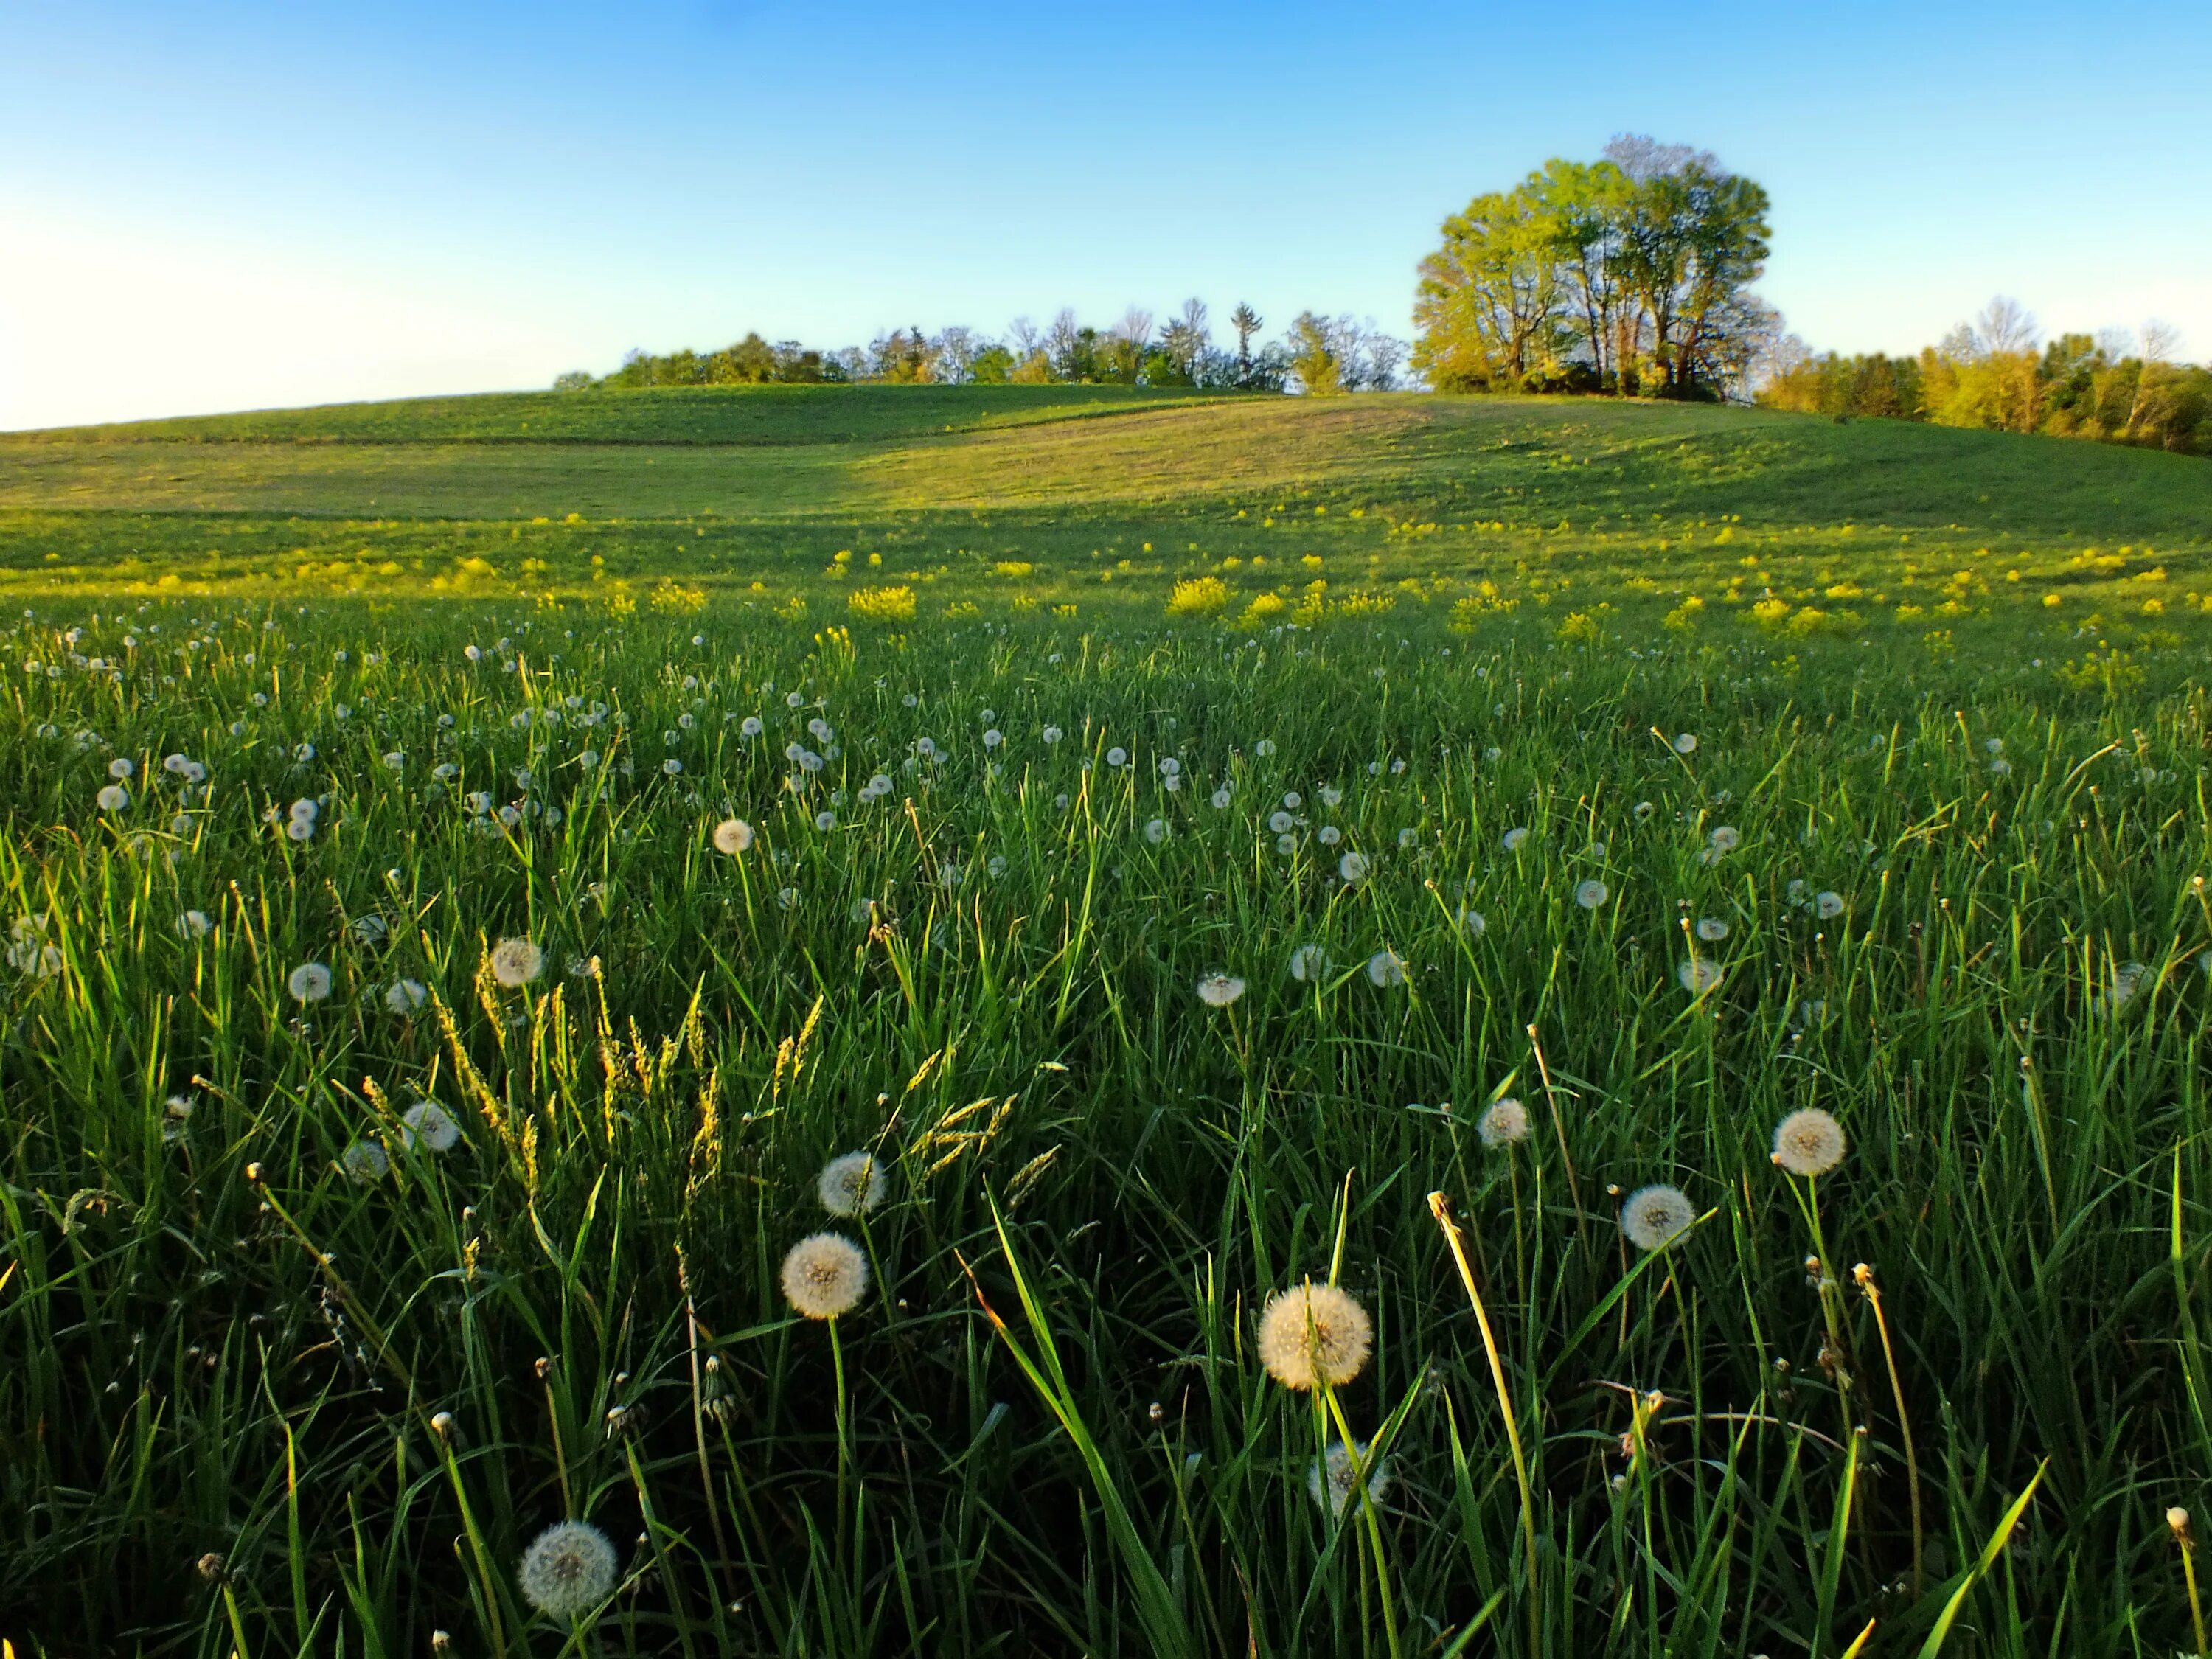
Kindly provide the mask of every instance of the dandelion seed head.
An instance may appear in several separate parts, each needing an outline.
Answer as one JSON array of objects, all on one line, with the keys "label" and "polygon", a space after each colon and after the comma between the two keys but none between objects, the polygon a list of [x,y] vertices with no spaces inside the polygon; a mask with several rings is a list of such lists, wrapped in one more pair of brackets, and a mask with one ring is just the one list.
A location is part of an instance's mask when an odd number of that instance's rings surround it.
[{"label": "dandelion seed head", "polygon": [[1321,980],[1328,971],[1328,957],[1323,947],[1316,944],[1309,944],[1294,948],[1289,957],[1288,969],[1291,979],[1301,983]]},{"label": "dandelion seed head", "polygon": [[1682,988],[1694,996],[1702,995],[1717,987],[1725,976],[1719,964],[1706,959],[1688,958],[1678,967],[1677,978]]},{"label": "dandelion seed head", "polygon": [[1338,872],[1340,878],[1348,885],[1356,884],[1364,880],[1370,872],[1370,862],[1364,855],[1355,851],[1347,851],[1339,860]]},{"label": "dandelion seed head", "polygon": [[1790,1174],[1814,1177],[1829,1172],[1841,1162],[1848,1148],[1844,1133],[1836,1118],[1817,1108],[1807,1108],[1790,1114],[1782,1120],[1774,1132],[1772,1161]]},{"label": "dandelion seed head", "polygon": [[295,966],[288,975],[287,987],[293,998],[302,1004],[319,1002],[328,998],[331,993],[332,979],[331,969],[320,963],[310,962]]},{"label": "dandelion seed head", "polygon": [[1644,1187],[1631,1194],[1622,1206],[1620,1225],[1627,1239],[1640,1249],[1649,1251],[1662,1249],[1689,1229],[1696,1220],[1696,1212],[1685,1193],[1669,1185],[1656,1184]]},{"label": "dandelion seed head", "polygon": [[1407,977],[1407,963],[1393,951],[1386,948],[1375,953],[1367,963],[1366,972],[1370,982],[1379,988],[1387,988],[1404,984]]},{"label": "dandelion seed head", "polygon": [[1519,1099],[1509,1097],[1494,1102],[1483,1114],[1477,1123],[1478,1133],[1486,1146],[1496,1148],[1518,1144],[1527,1139],[1531,1133],[1531,1119],[1526,1106]]},{"label": "dandelion seed head", "polygon": [[753,845],[754,833],[751,825],[741,819],[732,817],[724,820],[716,826],[713,836],[714,844],[719,851],[732,856],[742,854]]},{"label": "dandelion seed head", "polygon": [[364,1184],[370,1184],[383,1178],[389,1171],[391,1158],[383,1146],[374,1140],[357,1139],[348,1146],[341,1155],[341,1164],[349,1176]]},{"label": "dandelion seed head", "polygon": [[866,1291],[869,1277],[866,1259],[858,1247],[841,1234],[824,1231],[800,1240],[787,1254],[781,1271],[781,1289],[793,1310],[807,1319],[830,1320],[849,1312]]},{"label": "dandelion seed head", "polygon": [[1604,904],[1609,896],[1609,890],[1605,883],[1595,878],[1587,878],[1578,883],[1575,890],[1575,901],[1582,908],[1593,911]]},{"label": "dandelion seed head", "polygon": [[440,1104],[428,1100],[416,1103],[402,1116],[402,1145],[411,1147],[418,1143],[433,1152],[443,1153],[455,1146],[461,1135],[457,1121]]},{"label": "dandelion seed head", "polygon": [[1348,1446],[1338,1441],[1309,1468],[1308,1489],[1312,1499],[1334,1518],[1342,1516],[1348,1504],[1364,1488],[1369,1501],[1379,1503],[1389,1486],[1390,1480],[1388,1458],[1370,1458],[1370,1445],[1364,1442]]},{"label": "dandelion seed head", "polygon": [[817,1196],[824,1209],[834,1216],[849,1217],[874,1211],[880,1205],[887,1193],[888,1177],[880,1162],[870,1152],[856,1152],[833,1158],[822,1170],[817,1183]]},{"label": "dandelion seed head", "polygon": [[1241,998],[1247,988],[1243,980],[1224,973],[1214,973],[1201,978],[1197,984],[1196,990],[1199,1000],[1208,1006],[1217,1008],[1227,1007]]},{"label": "dandelion seed head", "polygon": [[573,1624],[592,1612],[614,1591],[617,1565],[614,1547],[601,1530],[587,1522],[572,1520],[558,1522],[542,1532],[526,1552],[517,1577],[524,1596],[538,1612],[556,1620]]},{"label": "dandelion seed head", "polygon": [[1354,1379],[1364,1368],[1372,1347],[1372,1324],[1364,1309],[1350,1293],[1334,1285],[1308,1283],[1272,1297],[1261,1313],[1258,1331],[1259,1354],[1265,1367],[1279,1384],[1297,1391],[1310,1391],[1323,1386],[1340,1386]]},{"label": "dandelion seed head", "polygon": [[495,981],[505,988],[516,988],[538,980],[544,969],[544,954],[539,946],[527,938],[501,938],[490,953],[490,965]]}]

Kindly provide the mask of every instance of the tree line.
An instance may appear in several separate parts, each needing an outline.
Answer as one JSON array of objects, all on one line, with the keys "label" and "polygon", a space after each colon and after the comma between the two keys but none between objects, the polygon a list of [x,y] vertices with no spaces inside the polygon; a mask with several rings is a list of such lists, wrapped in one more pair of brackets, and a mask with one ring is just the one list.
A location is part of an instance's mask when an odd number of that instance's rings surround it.
[{"label": "tree line", "polygon": [[1083,384],[1297,392],[1317,395],[1399,388],[1407,346],[1370,320],[1302,311],[1278,339],[1261,340],[1264,320],[1248,303],[1237,306],[1227,319],[1236,345],[1216,344],[1206,304],[1194,297],[1164,324],[1142,307],[1132,307],[1119,322],[1103,328],[1084,323],[1073,309],[1063,309],[1045,328],[1018,317],[999,337],[957,325],[931,332],[917,326],[880,332],[867,346],[824,350],[789,340],[770,343],[755,331],[719,351],[699,352],[686,349],[659,356],[635,350],[610,375],[562,374],[557,388],[872,382],[906,384]]},{"label": "tree line", "polygon": [[1792,336],[1778,345],[1772,373],[1758,394],[1765,406],[1845,418],[1866,415],[1942,424],[2081,438],[2212,455],[2212,371],[2177,360],[2178,337],[2168,325],[2151,321],[2137,333],[2111,328],[2094,335],[2064,331],[2044,342],[2035,318],[2014,301],[2000,296],[1972,322],[1962,323],[1916,355],[1814,353]]},{"label": "tree line", "polygon": [[1729,171],[1709,152],[1627,134],[1615,138],[1593,163],[1553,159],[1508,191],[1482,193],[1443,222],[1442,245],[1419,264],[1412,365],[1436,391],[1583,392],[1692,399],[1744,396],[1781,323],[1778,314],[1753,291],[1769,250],[1768,192],[1755,181]]}]

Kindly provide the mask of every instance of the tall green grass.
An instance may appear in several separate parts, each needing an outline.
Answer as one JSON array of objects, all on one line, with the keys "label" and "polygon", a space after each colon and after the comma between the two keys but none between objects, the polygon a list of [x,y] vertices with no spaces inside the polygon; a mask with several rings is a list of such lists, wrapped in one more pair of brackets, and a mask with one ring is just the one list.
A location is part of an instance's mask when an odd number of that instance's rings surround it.
[{"label": "tall green grass", "polygon": [[[2203,652],[2153,640],[2100,682],[1961,624],[1956,657],[1737,633],[1718,645],[1655,628],[1577,647],[1523,611],[1465,635],[1407,614],[1307,629],[1119,629],[1021,616],[844,635],[721,605],[686,618],[570,605],[146,602],[33,604],[7,637],[0,891],[12,944],[0,1020],[0,1625],[28,1652],[417,1654],[445,1631],[455,1653],[2144,1654],[2189,1649],[2192,1614],[2166,1509],[2205,1510],[2208,912]],[[1306,1278],[1338,1280],[1373,1315],[1374,1361],[1322,1409],[1266,1376],[1253,1338],[1265,1297]],[[588,1630],[535,1618],[514,1575],[532,1537],[568,1516],[601,1525],[622,1560],[619,1589]],[[828,1224],[863,1245],[874,1282],[835,1328],[793,1316],[776,1286],[786,1249]],[[1773,1124],[1808,1104],[1840,1118],[1851,1150],[1832,1175],[1795,1182],[1768,1161]],[[1388,1486],[1334,1517],[1308,1494],[1313,1461],[1345,1430],[1387,1459]],[[1640,1254],[1615,1224],[1620,1196],[1656,1181],[1683,1187],[1703,1218],[1667,1250]],[[890,1200],[850,1223],[822,1214],[816,1172],[854,1149],[884,1160]],[[487,954],[504,937],[542,945],[544,976],[503,987]],[[1506,1095],[1529,1106],[1529,1140],[1486,1147],[1479,1115]],[[442,1155],[401,1133],[422,1098],[462,1124]],[[324,963],[334,994],[303,1004],[288,978]],[[1217,970],[1247,982],[1226,1008],[1194,994]],[[728,815],[758,831],[737,857],[711,840]],[[283,830],[298,799],[320,802],[312,839]],[[1464,1279],[1431,1194],[1464,1231]],[[96,804],[122,758],[128,805]]]}]

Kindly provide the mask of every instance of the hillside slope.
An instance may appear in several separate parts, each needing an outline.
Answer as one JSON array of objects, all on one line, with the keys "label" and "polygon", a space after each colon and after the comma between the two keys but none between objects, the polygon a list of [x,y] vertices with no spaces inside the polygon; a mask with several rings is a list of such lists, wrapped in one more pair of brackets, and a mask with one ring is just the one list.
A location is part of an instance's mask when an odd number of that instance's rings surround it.
[{"label": "hillside slope", "polygon": [[861,579],[941,584],[966,599],[1154,604],[1172,580],[1212,574],[1235,591],[1296,598],[1313,584],[1554,590],[1564,581],[1669,595],[1783,592],[1867,614],[1931,578],[1924,562],[2002,557],[2005,570],[1945,568],[1943,580],[2039,602],[2051,588],[2121,580],[2188,584],[2212,556],[2212,465],[2161,453],[1876,421],[1850,422],[1711,406],[1400,394],[1328,400],[1133,392],[1113,388],[860,387],[701,389],[424,400],[0,437],[0,580],[19,586],[313,582],[386,593],[516,584],[535,590],[664,578],[749,593],[802,592]]}]

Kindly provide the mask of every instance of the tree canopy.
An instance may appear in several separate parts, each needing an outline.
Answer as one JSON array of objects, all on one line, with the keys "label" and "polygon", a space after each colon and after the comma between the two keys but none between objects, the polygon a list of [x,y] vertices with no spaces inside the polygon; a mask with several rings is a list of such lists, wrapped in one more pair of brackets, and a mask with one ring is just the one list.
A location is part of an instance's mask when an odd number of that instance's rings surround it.
[{"label": "tree canopy", "polygon": [[1443,222],[1442,245],[1420,263],[1413,365],[1438,391],[1594,391],[1694,399],[1738,393],[1779,318],[1752,292],[1768,252],[1768,194],[1754,180],[1729,172],[1709,153],[1632,136],[1616,138],[1595,163],[1554,159],[1509,191],[1482,193]]}]

